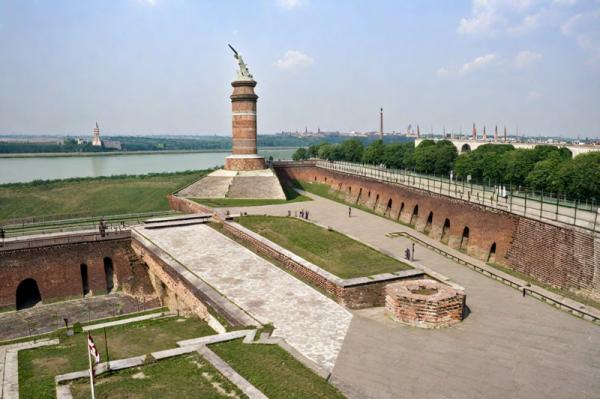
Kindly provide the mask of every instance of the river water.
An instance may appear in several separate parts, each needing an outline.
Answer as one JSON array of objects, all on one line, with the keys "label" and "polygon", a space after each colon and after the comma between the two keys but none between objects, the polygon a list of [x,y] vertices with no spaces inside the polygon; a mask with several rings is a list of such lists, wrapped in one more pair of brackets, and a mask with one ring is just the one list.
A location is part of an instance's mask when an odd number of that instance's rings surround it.
[{"label": "river water", "polygon": [[[61,179],[75,177],[91,177],[127,174],[131,175],[205,169],[223,165],[225,158],[231,153],[223,152],[203,152],[201,153],[158,153],[126,155],[79,156],[4,158],[0,158],[0,184],[22,182],[29,182],[35,180],[42,180]],[[259,154],[266,157],[272,156],[276,160],[291,159],[294,150],[288,149],[259,150]]]}]

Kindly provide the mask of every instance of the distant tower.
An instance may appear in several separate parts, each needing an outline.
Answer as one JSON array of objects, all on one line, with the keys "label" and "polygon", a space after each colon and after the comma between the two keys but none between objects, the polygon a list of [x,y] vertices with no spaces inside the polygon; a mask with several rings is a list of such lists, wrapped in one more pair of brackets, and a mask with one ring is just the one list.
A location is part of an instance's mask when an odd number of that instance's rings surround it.
[{"label": "distant tower", "polygon": [[417,138],[420,138],[420,128],[418,124],[417,127]]},{"label": "distant tower", "polygon": [[384,129],[383,124],[383,108],[380,108],[380,130],[379,135],[380,133],[380,139],[383,140],[383,134]]},{"label": "distant tower", "polygon": [[494,141],[497,142],[498,140],[498,127],[496,124],[494,134]]},{"label": "distant tower", "polygon": [[487,139],[486,127],[484,124],[483,131],[483,141],[486,141]]},{"label": "distant tower", "polygon": [[507,129],[505,125],[504,128],[504,142],[507,142]]},{"label": "distant tower", "polygon": [[95,146],[101,146],[102,144],[100,138],[100,131],[98,123],[96,122],[95,128],[93,130],[93,134],[92,145]]},{"label": "distant tower", "polygon": [[473,123],[472,132],[472,136],[473,140],[477,140],[477,132],[476,128],[475,123]]}]

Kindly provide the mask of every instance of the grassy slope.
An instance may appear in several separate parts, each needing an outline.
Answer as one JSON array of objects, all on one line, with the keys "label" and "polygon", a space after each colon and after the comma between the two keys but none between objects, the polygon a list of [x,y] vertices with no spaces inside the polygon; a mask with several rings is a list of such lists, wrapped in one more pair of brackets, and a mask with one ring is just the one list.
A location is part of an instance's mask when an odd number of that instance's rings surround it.
[{"label": "grassy slope", "polygon": [[[55,398],[54,376],[74,371],[85,370],[88,366],[86,347],[87,335],[82,333],[68,338],[64,333],[60,335],[60,345],[52,346],[19,352],[19,374],[20,398],[27,399]],[[110,359],[116,359],[125,358],[176,347],[176,341],[191,338],[216,334],[206,323],[196,319],[186,319],[168,318],[164,319],[152,320],[107,328],[107,334]],[[102,331],[91,332],[103,360],[106,361],[106,350]]]},{"label": "grassy slope", "polygon": [[205,199],[197,198],[191,199],[194,201],[213,208],[224,207],[258,206],[265,205],[275,205],[307,201],[311,201],[311,199],[298,193],[292,188],[284,184],[283,187],[287,200],[269,199],[247,199],[225,198],[220,199],[214,198],[209,198]]},{"label": "grassy slope", "polygon": [[205,172],[201,171],[166,174],[139,176],[61,180],[51,181],[39,184],[5,185],[0,186],[0,220],[57,215],[71,215],[94,216],[168,210],[168,204],[166,198],[168,194],[199,179]]},{"label": "grassy slope", "polygon": [[409,266],[395,259],[380,253],[369,247],[338,232],[328,230],[307,222],[298,219],[266,216],[246,216],[239,219],[239,223],[341,278],[351,278],[409,269]]},{"label": "grassy slope", "polygon": [[243,344],[241,340],[237,340],[211,345],[210,349],[214,351],[234,369],[271,399],[289,399],[312,398],[316,399],[333,398],[345,398],[337,389],[322,378],[318,376],[295,359],[288,353],[277,345],[250,344]]},{"label": "grassy slope", "polygon": [[[96,384],[95,395],[96,399],[139,398],[183,398],[224,399],[233,397],[246,398],[244,394],[233,384],[219,373],[215,368],[197,353],[163,360],[158,362],[99,376]],[[87,379],[81,379],[73,384],[71,389],[74,399],[86,399],[90,397],[90,387]],[[142,372],[144,378],[139,378]]]}]

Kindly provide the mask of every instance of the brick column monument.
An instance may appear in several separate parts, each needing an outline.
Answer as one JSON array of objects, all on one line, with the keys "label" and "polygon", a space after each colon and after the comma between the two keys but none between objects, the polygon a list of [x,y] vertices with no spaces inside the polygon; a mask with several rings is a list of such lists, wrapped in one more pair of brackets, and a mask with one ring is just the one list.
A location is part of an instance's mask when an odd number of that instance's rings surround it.
[{"label": "brick column monument", "polygon": [[232,140],[233,142],[232,155],[227,157],[225,163],[225,170],[242,171],[261,170],[266,168],[264,157],[258,156],[257,151],[257,107],[256,105],[258,97],[254,92],[254,88],[257,83],[249,72],[240,55],[230,46],[234,53],[235,58],[238,60],[239,68],[237,72],[237,79],[232,82],[233,92],[231,96],[232,108]]}]

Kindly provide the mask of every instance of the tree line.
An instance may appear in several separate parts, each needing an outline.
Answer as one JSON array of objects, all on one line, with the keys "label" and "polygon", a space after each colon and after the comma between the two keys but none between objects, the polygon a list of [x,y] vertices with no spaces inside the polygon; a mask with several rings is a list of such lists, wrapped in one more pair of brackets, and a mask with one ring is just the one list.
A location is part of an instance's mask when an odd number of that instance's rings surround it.
[{"label": "tree line", "polygon": [[472,182],[493,185],[504,185],[513,189],[542,191],[548,195],[552,194],[575,200],[600,200],[600,152],[592,152],[572,157],[570,149],[547,145],[539,145],[532,149],[516,149],[510,144],[485,144],[474,150],[459,155],[454,145],[449,140],[423,140],[416,148],[413,142],[384,144],[380,139],[366,146],[358,140],[348,140],[338,144],[325,143],[313,144],[306,148],[299,148],[293,155],[294,160],[317,158],[325,160],[354,162],[384,166],[388,168],[412,170],[419,173],[449,176],[451,171],[455,178],[466,180],[469,175]]}]

